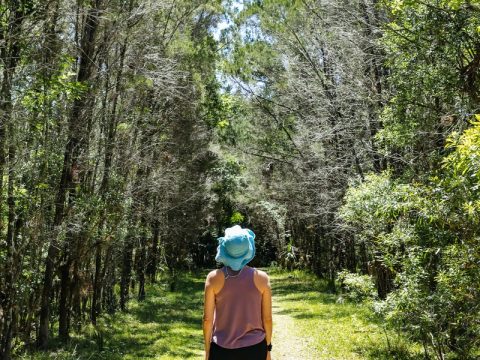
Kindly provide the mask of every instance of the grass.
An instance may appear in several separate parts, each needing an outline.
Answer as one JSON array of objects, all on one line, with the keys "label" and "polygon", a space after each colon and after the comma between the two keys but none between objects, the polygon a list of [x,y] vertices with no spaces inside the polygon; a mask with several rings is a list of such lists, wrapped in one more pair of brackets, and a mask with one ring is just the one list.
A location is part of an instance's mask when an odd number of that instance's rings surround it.
[{"label": "grass", "polygon": [[400,359],[405,360],[424,359],[421,347],[417,344],[409,343],[401,336],[385,329],[380,318],[376,317],[367,305],[338,301],[342,299],[336,294],[328,293],[328,282],[318,279],[313,275],[298,271],[288,273],[274,271],[270,272],[274,302],[281,309],[278,314],[286,314],[294,318],[299,335],[309,337],[315,353],[314,359],[377,359]]},{"label": "grass", "polygon": [[[203,339],[201,325],[204,280],[207,272],[203,271],[196,274],[181,274],[178,279],[177,292],[170,292],[167,282],[147,287],[147,298],[144,302],[130,301],[128,312],[102,317],[97,328],[88,325],[80,334],[74,334],[69,344],[63,347],[53,346],[50,351],[24,354],[19,359],[44,360],[74,360],[93,359],[97,360],[138,359],[202,359]],[[420,349],[416,346],[409,344],[402,338],[384,331],[380,323],[366,306],[337,302],[337,295],[327,293],[325,283],[310,275],[298,271],[287,273],[270,270],[274,296],[274,305],[279,313],[286,314],[294,319],[295,326],[301,335],[311,337],[314,349],[308,351],[316,352],[315,359],[420,359]],[[387,333],[391,344],[389,349],[386,339]]]},{"label": "grass", "polygon": [[100,360],[167,359],[199,359],[203,353],[203,336],[201,327],[202,321],[204,279],[206,275],[206,271],[199,274],[182,274],[178,277],[177,292],[171,292],[167,282],[146,287],[147,299],[140,303],[134,300],[129,303],[128,312],[124,313],[119,312],[112,316],[103,316],[99,322],[96,330],[91,326],[87,327],[79,334],[74,334],[69,344],[61,348],[54,348],[49,351],[41,353],[26,354],[20,359],[45,360],[79,360],[90,359]]}]

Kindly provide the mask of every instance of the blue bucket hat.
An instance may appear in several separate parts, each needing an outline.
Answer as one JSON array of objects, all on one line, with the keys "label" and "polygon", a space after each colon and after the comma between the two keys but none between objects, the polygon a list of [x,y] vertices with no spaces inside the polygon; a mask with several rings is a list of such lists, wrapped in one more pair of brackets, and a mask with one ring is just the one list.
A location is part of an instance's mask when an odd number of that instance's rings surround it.
[{"label": "blue bucket hat", "polygon": [[222,263],[226,266],[228,266],[233,270],[237,271],[242,269],[246,264],[252,260],[255,255],[255,242],[254,244],[255,235],[252,230],[242,228],[238,225],[225,229],[225,237],[219,237],[218,240],[219,244],[217,248],[217,252],[215,260]]}]

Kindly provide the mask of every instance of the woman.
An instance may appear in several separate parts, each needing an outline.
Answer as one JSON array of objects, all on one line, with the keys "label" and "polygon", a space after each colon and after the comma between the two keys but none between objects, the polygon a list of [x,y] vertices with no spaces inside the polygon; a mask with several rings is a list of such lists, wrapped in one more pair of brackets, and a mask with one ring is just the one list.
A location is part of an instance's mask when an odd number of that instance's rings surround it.
[{"label": "woman", "polygon": [[224,267],[213,271],[208,274],[205,285],[205,295],[203,325],[205,348],[205,360],[270,360],[272,328],[272,313],[270,281],[268,275],[264,272],[246,265],[255,256],[255,234],[250,229],[243,229],[238,225],[225,229],[225,236],[218,239],[219,243],[217,250],[216,261],[223,263]]}]

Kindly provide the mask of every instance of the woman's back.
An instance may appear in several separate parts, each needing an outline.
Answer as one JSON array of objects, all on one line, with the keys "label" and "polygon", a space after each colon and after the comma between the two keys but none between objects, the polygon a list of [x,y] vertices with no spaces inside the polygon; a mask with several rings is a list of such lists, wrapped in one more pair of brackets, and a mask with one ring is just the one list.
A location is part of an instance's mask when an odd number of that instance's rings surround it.
[{"label": "woman's back", "polygon": [[235,226],[225,229],[225,236],[217,238],[219,243],[215,260],[225,265],[224,268],[211,271],[207,276],[205,283],[203,328],[205,347],[205,360],[270,360],[272,328],[272,318],[271,289],[269,277],[265,272],[246,266],[255,256],[255,235],[252,230]]},{"label": "woman's back", "polygon": [[223,286],[215,296],[215,308],[213,336],[212,340],[221,347],[230,349],[250,346],[261,342],[265,337],[265,332],[262,319],[262,294],[255,284],[255,277],[256,269],[246,266],[236,275],[232,275],[225,266],[222,270],[225,281]]}]

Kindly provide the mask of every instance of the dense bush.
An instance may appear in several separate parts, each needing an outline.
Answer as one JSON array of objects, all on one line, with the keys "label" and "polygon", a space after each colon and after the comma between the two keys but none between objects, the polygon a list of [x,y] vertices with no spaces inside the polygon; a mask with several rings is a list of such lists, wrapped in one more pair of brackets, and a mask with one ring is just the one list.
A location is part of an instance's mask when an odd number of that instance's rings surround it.
[{"label": "dense bush", "polygon": [[340,283],[343,290],[347,299],[354,302],[361,302],[367,300],[375,299],[377,295],[374,283],[370,275],[362,275],[355,273],[351,273],[347,270],[343,270],[337,274],[337,278]]},{"label": "dense bush", "polygon": [[357,229],[359,240],[366,241],[373,252],[380,256],[381,260],[395,275],[395,289],[379,307],[392,324],[406,331],[432,351],[439,360],[449,355],[463,359],[478,357],[480,333],[480,247],[479,239],[480,191],[480,122],[474,122],[473,126],[460,135],[454,132],[448,139],[446,149],[452,152],[443,159],[441,170],[424,183],[403,184],[393,180],[388,172],[378,175],[370,175],[365,182],[349,189],[341,215],[346,221]]}]

